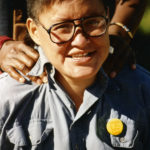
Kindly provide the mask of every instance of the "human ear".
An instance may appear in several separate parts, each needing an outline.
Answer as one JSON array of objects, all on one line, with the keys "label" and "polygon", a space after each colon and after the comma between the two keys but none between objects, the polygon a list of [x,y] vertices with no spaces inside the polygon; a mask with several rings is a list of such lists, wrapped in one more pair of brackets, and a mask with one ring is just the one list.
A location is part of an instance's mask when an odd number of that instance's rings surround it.
[{"label": "human ear", "polygon": [[26,27],[27,25],[28,32],[33,41],[38,45],[40,45],[40,40],[38,32],[38,27],[34,20],[30,18],[28,18],[26,22]]}]

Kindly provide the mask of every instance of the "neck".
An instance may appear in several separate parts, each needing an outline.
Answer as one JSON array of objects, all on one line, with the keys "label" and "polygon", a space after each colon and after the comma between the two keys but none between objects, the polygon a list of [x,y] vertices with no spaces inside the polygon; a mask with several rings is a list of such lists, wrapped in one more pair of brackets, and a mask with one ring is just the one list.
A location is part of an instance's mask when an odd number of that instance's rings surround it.
[{"label": "neck", "polygon": [[88,87],[94,82],[95,78],[91,79],[92,80],[86,79],[88,80],[84,79],[78,79],[76,80],[68,78],[65,78],[59,74],[57,74],[56,77],[57,81],[59,81],[59,82],[65,89],[68,94],[75,104],[77,110],[78,110],[83,101],[83,97],[85,89]]}]

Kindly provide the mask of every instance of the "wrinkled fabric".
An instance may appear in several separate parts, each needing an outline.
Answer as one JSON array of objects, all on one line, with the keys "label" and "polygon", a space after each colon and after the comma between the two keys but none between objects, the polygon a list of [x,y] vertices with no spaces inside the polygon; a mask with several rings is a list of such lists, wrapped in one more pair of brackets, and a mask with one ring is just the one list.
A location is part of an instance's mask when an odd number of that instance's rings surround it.
[{"label": "wrinkled fabric", "polygon": [[[98,73],[96,81],[90,87],[85,90],[83,101],[77,113],[73,102],[60,84],[56,82],[54,77],[55,73],[55,69],[50,65],[47,66],[48,76],[48,83],[40,85],[36,85],[28,80],[26,84],[19,83],[13,79],[6,73],[0,74],[0,150],[123,150],[127,149],[136,150],[150,150],[150,89],[150,73],[139,66],[133,71],[127,66],[119,73],[117,77],[113,79],[109,79],[103,71],[102,68]],[[106,128],[107,122],[114,118],[119,118],[123,123],[123,132],[119,135],[116,136],[109,134]],[[42,56],[43,54],[41,53],[40,59],[29,74],[35,75],[42,72],[44,64],[48,62],[46,58]]]}]

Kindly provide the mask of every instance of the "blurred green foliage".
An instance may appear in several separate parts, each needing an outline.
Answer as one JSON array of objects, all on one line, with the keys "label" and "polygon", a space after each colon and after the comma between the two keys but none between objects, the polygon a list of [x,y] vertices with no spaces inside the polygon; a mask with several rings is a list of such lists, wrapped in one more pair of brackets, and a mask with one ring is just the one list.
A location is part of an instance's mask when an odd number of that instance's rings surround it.
[{"label": "blurred green foliage", "polygon": [[132,42],[132,48],[135,50],[136,54],[136,60],[138,64],[142,65],[142,66],[150,71],[150,0],[148,0],[147,8],[146,9],[142,20],[141,21],[140,25],[136,33]]},{"label": "blurred green foliage", "polygon": [[148,0],[148,2],[147,7],[142,20],[139,27],[139,31],[140,29],[142,33],[143,32],[145,34],[150,34],[150,0]]}]

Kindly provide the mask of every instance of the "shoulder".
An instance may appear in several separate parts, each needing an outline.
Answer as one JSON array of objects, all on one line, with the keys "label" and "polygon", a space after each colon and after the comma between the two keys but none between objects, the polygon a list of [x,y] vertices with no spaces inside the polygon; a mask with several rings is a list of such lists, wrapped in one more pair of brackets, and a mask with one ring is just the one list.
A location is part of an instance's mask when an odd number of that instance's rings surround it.
[{"label": "shoulder", "polygon": [[3,99],[13,99],[15,97],[16,100],[18,96],[19,97],[21,96],[19,95],[24,95],[31,91],[37,87],[37,85],[31,82],[28,82],[24,84],[25,83],[21,83],[10,77],[7,73],[4,73],[0,75],[0,101],[3,101]]},{"label": "shoulder", "polygon": [[[39,100],[37,101],[42,101],[44,98],[41,97],[45,97],[49,94],[44,94],[49,92],[49,88],[48,83],[40,85],[39,85],[28,80],[27,82],[23,83],[21,83],[10,77],[7,73],[4,73],[0,75],[0,108],[4,108],[3,109],[3,111],[6,107],[10,110],[12,108],[14,109],[21,105],[23,103],[27,103],[32,100],[32,101]],[[14,106],[15,108],[12,107]],[[1,109],[0,110],[1,113]]]},{"label": "shoulder", "polygon": [[[48,103],[48,98],[49,94],[45,93],[50,90],[47,88],[47,84],[39,85],[33,84],[35,83],[28,82],[25,84],[20,83],[10,77],[8,74],[4,73],[5,74],[0,75],[0,143],[2,139],[3,140],[2,144],[6,144],[4,138],[7,137],[11,143],[15,144],[15,145],[22,142],[26,142],[26,137],[28,141],[28,139],[26,132],[23,132],[28,130],[29,134],[33,135],[36,132],[30,132],[33,130],[33,126],[36,130],[36,128],[40,129],[41,127],[41,135],[44,131],[46,129],[42,127],[47,126],[47,124],[51,124],[51,115]],[[7,130],[7,136],[6,133],[6,128]],[[17,137],[20,136],[19,138]]]},{"label": "shoulder", "polygon": [[146,97],[150,96],[150,72],[142,67],[143,66],[137,65],[137,68],[134,70],[131,69],[130,66],[125,66],[122,71],[118,74],[116,78],[112,79],[117,83],[118,83],[123,87],[125,88],[123,89],[129,90],[133,92],[134,95],[135,91],[137,92],[140,91],[142,93],[146,94]]},{"label": "shoulder", "polygon": [[125,92],[129,97],[129,100],[131,96],[132,98],[133,99],[138,103],[141,103],[146,111],[147,109],[150,116],[150,72],[143,68],[142,66],[138,65],[137,66],[136,70],[131,70],[129,66],[126,66],[118,75],[114,80]]},{"label": "shoulder", "polygon": [[[138,98],[138,95],[143,98],[149,99],[150,95],[150,72],[143,68],[142,66],[138,65],[137,64],[137,68],[134,70],[131,69],[130,66],[125,66],[118,74],[115,78],[109,80],[109,86],[114,85],[123,91],[132,96],[136,99],[137,96]],[[150,100],[148,100],[149,102],[150,104]]]},{"label": "shoulder", "polygon": [[35,85],[32,83],[23,84],[18,82],[10,77],[7,73],[4,73],[0,75],[0,121],[3,120],[5,120],[10,113],[13,113],[19,107],[24,103],[29,100],[30,100],[30,96],[31,98],[34,92],[38,87],[39,86]]},{"label": "shoulder", "polygon": [[143,68],[142,66],[138,65],[137,64],[137,68],[134,70],[131,69],[130,66],[125,66],[122,70],[114,79],[110,79],[110,84],[112,84],[114,85],[124,93],[123,96],[125,96],[126,95],[130,100],[131,96],[133,98],[135,102],[140,101],[147,107],[148,107],[150,111],[150,98],[149,100],[150,94],[150,72]]},{"label": "shoulder", "polygon": [[147,81],[145,82],[150,81],[150,72],[141,66],[139,65],[137,65],[137,69],[134,71],[134,75],[138,77],[138,79],[141,79],[143,81]]},{"label": "shoulder", "polygon": [[134,70],[130,69],[130,67],[129,66],[125,66],[121,72],[120,72],[116,78],[116,80],[119,80],[128,82],[129,85],[129,83],[140,84],[144,84],[149,86],[150,88],[150,72],[142,67],[143,66],[137,65],[137,68]]},{"label": "shoulder", "polygon": [[[47,114],[48,110],[48,109],[45,108],[48,108],[47,101],[49,89],[47,88],[47,84],[38,85],[34,83],[30,82],[28,82],[24,84],[17,81],[13,79],[6,73],[0,75],[0,131],[8,121],[16,118],[19,116],[22,116],[27,118],[30,119],[30,115],[33,114],[34,118],[35,117],[39,115],[35,115],[40,113],[43,114]],[[43,106],[45,109],[42,108]],[[46,113],[42,113],[45,112],[46,110]]]}]

